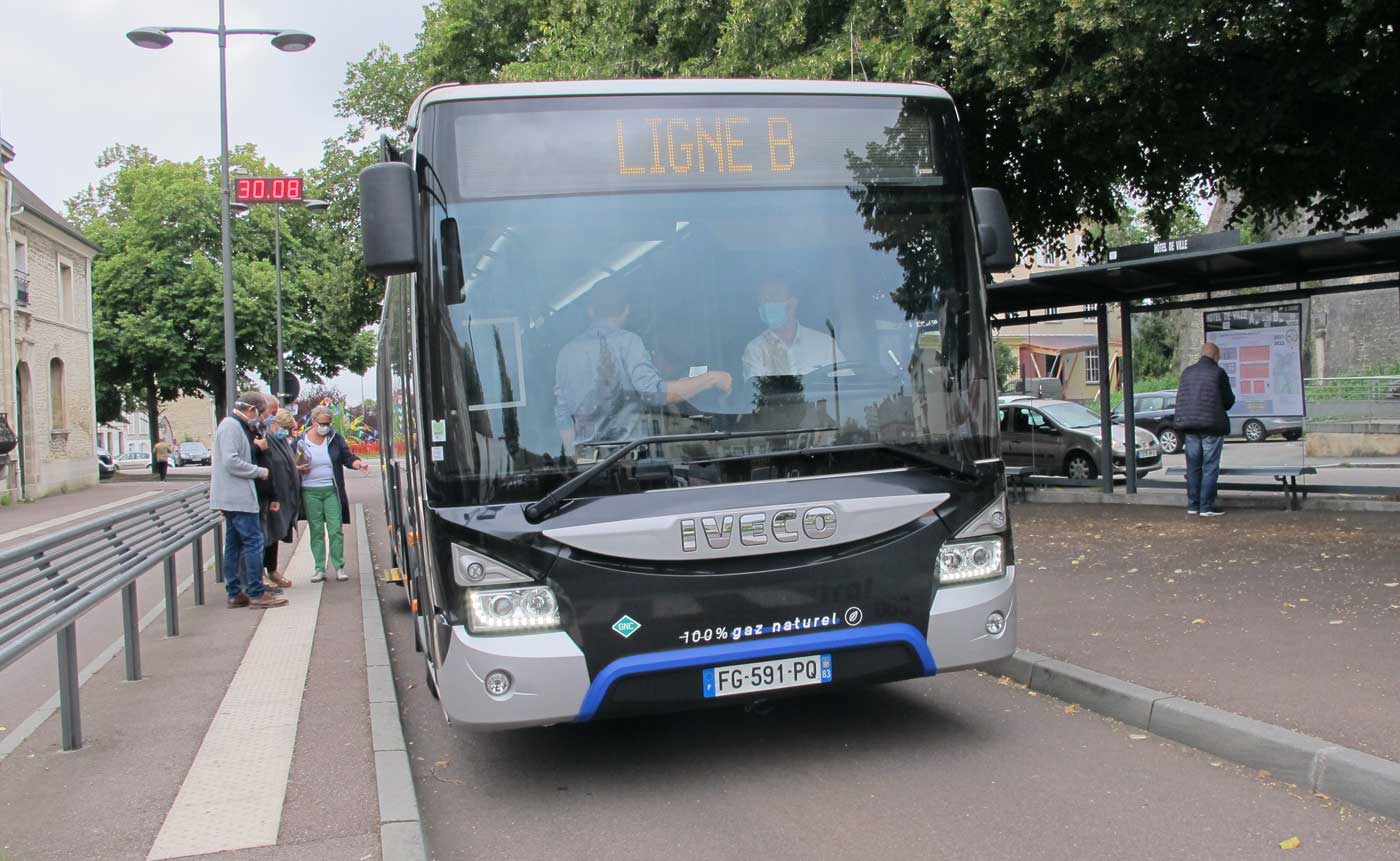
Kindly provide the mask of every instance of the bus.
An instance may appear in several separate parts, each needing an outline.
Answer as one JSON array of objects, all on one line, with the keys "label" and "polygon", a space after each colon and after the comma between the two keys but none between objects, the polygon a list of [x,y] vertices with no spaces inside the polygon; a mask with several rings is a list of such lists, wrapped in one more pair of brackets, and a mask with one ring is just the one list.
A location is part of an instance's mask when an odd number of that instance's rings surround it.
[{"label": "bus", "polygon": [[474,728],[510,728],[738,703],[980,667],[1011,655],[1016,645],[1015,571],[998,429],[985,281],[1015,262],[1007,213],[997,190],[969,188],[953,99],[936,85],[759,80],[653,80],[433,86],[416,98],[407,120],[412,142],[402,153],[387,142],[359,179],[366,269],[386,279],[378,363],[386,508],[396,566],[402,569],[429,684],[448,720]]}]

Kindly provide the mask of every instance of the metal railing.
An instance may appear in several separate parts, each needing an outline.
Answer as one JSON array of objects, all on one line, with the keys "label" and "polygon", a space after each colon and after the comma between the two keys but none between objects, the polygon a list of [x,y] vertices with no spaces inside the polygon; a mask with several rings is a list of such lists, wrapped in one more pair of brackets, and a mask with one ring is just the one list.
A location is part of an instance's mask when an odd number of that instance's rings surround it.
[{"label": "metal railing", "polygon": [[28,306],[30,301],[29,294],[30,280],[29,275],[26,271],[19,269],[14,269],[15,300],[16,306]]},{"label": "metal railing", "polygon": [[126,673],[128,681],[141,679],[137,577],[163,562],[166,636],[179,636],[179,623],[175,554],[188,546],[192,555],[194,604],[204,604],[203,536],[213,529],[216,572],[222,580],[222,515],[208,508],[208,483],[117,510],[88,522],[0,552],[0,671],[56,634],[63,750],[73,750],[82,746],[78,691],[77,624],[84,614],[114,594],[121,591]]},{"label": "metal railing", "polygon": [[1321,377],[1305,379],[1305,390],[1308,400],[1335,401],[1368,400],[1391,400],[1400,399],[1400,376],[1358,376],[1354,377]]}]

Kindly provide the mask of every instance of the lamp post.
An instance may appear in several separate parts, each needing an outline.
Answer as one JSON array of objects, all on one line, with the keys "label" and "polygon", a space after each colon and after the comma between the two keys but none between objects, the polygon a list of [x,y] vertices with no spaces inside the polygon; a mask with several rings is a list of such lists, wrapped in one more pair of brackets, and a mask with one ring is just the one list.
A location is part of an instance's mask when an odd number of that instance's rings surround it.
[{"label": "lamp post", "polygon": [[[280,243],[280,220],[281,204],[276,204],[274,208],[275,227],[276,323],[277,378],[273,388],[278,401],[282,402],[285,392],[285,382],[283,336],[282,290]],[[326,210],[330,205],[328,201],[311,199],[303,201],[302,206],[309,211],[318,212]]]},{"label": "lamp post", "polygon": [[230,409],[236,398],[237,364],[231,261],[230,214],[226,69],[226,42],[229,35],[270,35],[272,45],[279,50],[293,53],[305,50],[315,43],[314,37],[305,32],[285,29],[227,28],[225,21],[225,1],[218,0],[218,28],[186,27],[143,27],[128,31],[127,38],[136,46],[149,49],[162,49],[172,44],[171,33],[191,33],[217,36],[219,51],[221,166],[221,256],[223,275],[224,356],[225,362],[225,406]]}]

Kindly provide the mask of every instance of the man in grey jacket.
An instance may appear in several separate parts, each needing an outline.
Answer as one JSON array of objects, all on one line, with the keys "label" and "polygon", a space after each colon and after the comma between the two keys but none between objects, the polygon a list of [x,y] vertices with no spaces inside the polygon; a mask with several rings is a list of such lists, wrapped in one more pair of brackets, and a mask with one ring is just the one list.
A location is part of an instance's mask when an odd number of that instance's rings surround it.
[{"label": "man in grey jacket", "polygon": [[268,470],[255,464],[252,453],[253,445],[264,448],[267,444],[256,424],[264,405],[264,396],[256,392],[244,392],[239,395],[230,414],[221,421],[216,431],[210,489],[210,508],[222,512],[225,522],[224,571],[229,607],[273,608],[287,604],[287,599],[266,594],[263,587],[262,568],[264,543],[255,480],[267,477]]}]

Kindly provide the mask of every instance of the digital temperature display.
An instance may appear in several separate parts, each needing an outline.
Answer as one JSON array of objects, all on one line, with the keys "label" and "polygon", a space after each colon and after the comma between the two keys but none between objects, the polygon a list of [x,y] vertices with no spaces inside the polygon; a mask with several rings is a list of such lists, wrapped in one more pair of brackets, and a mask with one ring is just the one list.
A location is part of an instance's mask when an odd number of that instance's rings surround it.
[{"label": "digital temperature display", "polygon": [[267,177],[263,178],[237,178],[234,198],[237,202],[246,204],[263,203],[299,203],[303,201],[303,180],[298,177]]}]

